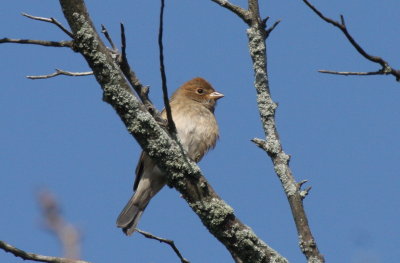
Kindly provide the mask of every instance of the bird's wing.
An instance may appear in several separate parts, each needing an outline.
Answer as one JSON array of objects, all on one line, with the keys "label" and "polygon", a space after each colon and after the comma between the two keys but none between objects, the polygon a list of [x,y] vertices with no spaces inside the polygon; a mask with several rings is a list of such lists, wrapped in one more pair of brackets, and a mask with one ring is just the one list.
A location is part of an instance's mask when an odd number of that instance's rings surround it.
[{"label": "bird's wing", "polygon": [[133,189],[135,192],[137,188],[141,178],[142,178],[144,167],[144,159],[145,155],[146,155],[144,151],[142,151],[141,155],[138,162],[135,172],[136,175],[134,184]]}]

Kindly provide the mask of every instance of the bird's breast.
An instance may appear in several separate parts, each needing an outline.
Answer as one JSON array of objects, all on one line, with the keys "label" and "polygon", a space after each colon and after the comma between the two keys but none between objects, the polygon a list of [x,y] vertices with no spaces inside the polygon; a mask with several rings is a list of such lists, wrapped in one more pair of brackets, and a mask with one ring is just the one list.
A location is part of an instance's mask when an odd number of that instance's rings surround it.
[{"label": "bird's breast", "polygon": [[202,106],[185,107],[178,111],[172,109],[173,119],[175,123],[180,141],[191,159],[197,162],[201,160],[204,155],[209,149],[214,147],[217,139],[218,139],[218,127],[213,112]]}]

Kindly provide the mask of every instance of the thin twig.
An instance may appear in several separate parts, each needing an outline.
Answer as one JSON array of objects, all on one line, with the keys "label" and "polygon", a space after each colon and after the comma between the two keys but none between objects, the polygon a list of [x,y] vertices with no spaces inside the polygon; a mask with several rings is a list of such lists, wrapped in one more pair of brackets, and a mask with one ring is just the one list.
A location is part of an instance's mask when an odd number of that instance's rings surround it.
[{"label": "thin twig", "polygon": [[0,44],[3,43],[10,43],[25,44],[29,44],[45,46],[58,47],[67,47],[72,48],[73,46],[73,42],[71,41],[58,41],[60,42],[54,41],[39,40],[23,39],[17,39],[4,38],[0,39]]},{"label": "thin twig", "polygon": [[101,32],[105,35],[106,38],[109,42],[113,50],[115,51],[117,50],[115,45],[114,44],[109,34],[107,29],[106,28],[103,24],[101,24],[102,30]]},{"label": "thin twig", "polygon": [[155,236],[148,232],[146,232],[137,228],[135,230],[147,238],[156,240],[160,242],[168,244],[174,251],[176,254],[180,259],[182,263],[189,263],[191,262],[184,258],[178,249],[175,245],[174,241],[172,240],[167,239]]},{"label": "thin twig", "polygon": [[159,112],[148,97],[149,92],[149,88],[141,84],[135,73],[132,71],[130,66],[128,62],[126,51],[126,44],[125,29],[123,23],[120,24],[121,36],[121,51],[122,53],[118,62],[120,68],[125,77],[133,88],[140,99],[145,106],[147,110],[159,123],[163,122]]},{"label": "thin twig", "polygon": [[[386,75],[390,74],[394,76],[398,82],[400,79],[400,70],[393,69],[389,64],[389,63],[379,56],[375,56],[371,55],[364,50],[351,35],[348,31],[345,22],[343,14],[339,17],[341,22],[336,21],[325,16],[315,7],[307,0],[303,0],[304,3],[316,14],[324,21],[331,24],[341,30],[351,44],[357,51],[360,54],[365,58],[370,61],[381,65],[381,70],[375,72],[381,72],[378,74],[339,74],[342,75]],[[322,73],[328,73],[327,71]],[[330,74],[336,74],[335,72]]]},{"label": "thin twig", "polygon": [[214,2],[227,9],[231,11],[240,17],[246,24],[250,24],[251,22],[250,12],[247,10],[233,4],[226,0],[211,0]]},{"label": "thin twig", "polygon": [[158,40],[160,55],[159,54],[160,64],[160,69],[162,81],[162,87],[164,104],[168,123],[168,129],[170,134],[174,137],[176,137],[176,128],[172,116],[171,108],[169,103],[169,99],[167,86],[167,82],[164,63],[163,42],[162,43],[163,31],[163,21],[164,9],[165,5],[164,0],[161,0],[160,16],[159,17],[160,21],[159,22],[159,29]]},{"label": "thin twig", "polygon": [[46,22],[51,23],[57,26],[58,27],[65,33],[73,39],[74,37],[72,33],[68,30],[59,22],[54,18],[46,18],[42,17],[34,16],[24,13],[22,13],[22,15],[28,18],[35,20],[43,21]]},{"label": "thin twig", "polygon": [[24,260],[29,260],[41,262],[56,263],[90,263],[87,261],[70,259],[66,258],[47,256],[31,253],[17,248],[5,242],[0,240],[0,248],[7,252],[12,253],[14,256],[22,258]]},{"label": "thin twig", "polygon": [[[272,26],[266,29],[265,34],[265,39],[267,39],[270,34],[277,26],[281,21],[282,20],[277,20]],[[265,24],[266,26],[266,21],[268,20],[265,20]]]},{"label": "thin twig", "polygon": [[44,75],[37,75],[25,76],[29,79],[35,80],[36,79],[46,79],[61,75],[72,76],[84,76],[93,75],[93,71],[83,72],[71,72],[58,69],[56,69],[56,72],[50,74]]},{"label": "thin twig", "polygon": [[318,70],[318,72],[328,74],[343,75],[348,76],[352,75],[361,76],[376,75],[380,75],[387,74],[389,73],[385,73],[380,70],[372,72],[342,72],[338,71],[324,70]]}]

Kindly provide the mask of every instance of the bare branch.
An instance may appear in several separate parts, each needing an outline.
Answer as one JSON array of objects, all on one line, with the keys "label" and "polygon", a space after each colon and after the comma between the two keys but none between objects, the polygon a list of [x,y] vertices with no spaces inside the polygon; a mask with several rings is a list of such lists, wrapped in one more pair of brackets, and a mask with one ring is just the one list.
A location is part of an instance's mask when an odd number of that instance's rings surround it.
[{"label": "bare branch", "polygon": [[174,241],[172,240],[167,239],[155,236],[152,234],[148,232],[136,228],[135,230],[147,238],[156,240],[162,243],[165,243],[169,245],[174,251],[181,261],[183,263],[189,263],[191,262],[184,258],[178,249],[175,245]]},{"label": "bare branch", "polygon": [[126,44],[125,29],[123,24],[121,22],[120,26],[121,32],[121,46],[122,54],[118,62],[120,68],[126,78],[135,91],[138,96],[150,114],[155,117],[157,121],[161,123],[163,119],[160,117],[160,113],[150,100],[148,96],[149,92],[149,88],[147,86],[143,86],[140,82],[136,75],[132,70],[128,62],[126,51]]},{"label": "bare branch", "polygon": [[250,15],[249,11],[233,4],[226,0],[211,0],[214,2],[227,9],[231,11],[241,18],[245,23],[249,24],[251,21]]},{"label": "bare branch", "polygon": [[50,74],[44,75],[37,75],[25,76],[29,79],[35,80],[36,79],[46,79],[61,75],[72,76],[84,76],[93,75],[93,71],[83,72],[71,72],[58,69],[56,69],[56,72]]},{"label": "bare branch", "polygon": [[[307,0],[303,0],[304,3],[316,14],[324,21],[331,24],[341,30],[351,44],[357,51],[360,54],[365,58],[370,61],[378,64],[382,67],[380,71],[376,71],[376,74],[339,74],[341,75],[385,75],[392,74],[396,79],[396,81],[400,81],[400,70],[393,69],[389,64],[389,63],[379,56],[375,56],[371,55],[364,50],[352,36],[348,31],[345,22],[343,14],[340,17],[341,22],[336,21],[325,16],[315,7]],[[326,72],[322,72],[325,73],[337,74],[338,73]],[[381,72],[379,74],[377,72]]]},{"label": "bare branch", "polygon": [[342,75],[348,76],[351,75],[361,76],[376,75],[382,75],[386,74],[387,75],[389,73],[386,73],[381,70],[376,71],[372,72],[343,72],[327,70],[318,70],[318,72],[323,73],[329,74]]},{"label": "bare branch", "polygon": [[[271,27],[266,29],[265,39],[266,37],[267,39],[270,34],[277,26],[281,21],[282,20],[277,20]],[[266,22],[265,20],[265,24],[266,26]]]},{"label": "bare branch", "polygon": [[23,39],[17,39],[4,38],[0,39],[0,44],[3,43],[8,43],[25,44],[29,44],[45,46],[58,47],[67,47],[72,48],[73,46],[73,42],[71,41],[58,41],[60,42],[52,41],[39,40]]},{"label": "bare branch", "polygon": [[303,201],[304,199],[309,193],[312,188],[311,186],[307,188],[308,189],[302,190],[300,191],[300,195]]},{"label": "bare branch", "polygon": [[299,182],[298,185],[299,189],[306,183],[309,181],[307,180],[303,180]]},{"label": "bare branch", "polygon": [[163,98],[168,124],[168,128],[169,132],[174,138],[176,141],[176,134],[177,132],[175,124],[172,117],[171,106],[170,108],[169,99],[167,86],[167,82],[164,63],[163,40],[162,42],[163,32],[163,20],[165,3],[164,0],[161,0],[160,14],[159,19],[159,32],[158,37],[159,51],[160,69],[162,81],[162,86]]},{"label": "bare branch", "polygon": [[106,38],[109,42],[113,50],[115,51],[117,50],[116,47],[113,42],[105,26],[102,23],[101,28],[102,26],[102,31],[101,31],[105,36]]},{"label": "bare branch", "polygon": [[0,240],[0,248],[7,252],[12,253],[14,256],[22,258],[24,260],[29,260],[41,262],[56,263],[90,263],[87,261],[70,259],[66,258],[47,256],[32,253],[24,251],[13,246],[5,242]]},{"label": "bare branch", "polygon": [[51,23],[57,26],[58,27],[65,33],[73,39],[74,37],[72,33],[68,30],[59,22],[54,18],[47,18],[34,16],[24,13],[22,13],[22,15],[28,18],[35,20],[37,20]]}]

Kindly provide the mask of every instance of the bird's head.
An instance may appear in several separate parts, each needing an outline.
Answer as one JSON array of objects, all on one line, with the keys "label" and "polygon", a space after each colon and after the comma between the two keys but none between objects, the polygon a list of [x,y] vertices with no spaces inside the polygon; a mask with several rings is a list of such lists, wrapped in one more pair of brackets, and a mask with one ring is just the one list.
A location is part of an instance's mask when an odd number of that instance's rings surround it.
[{"label": "bird's head", "polygon": [[188,99],[200,103],[212,111],[213,111],[217,100],[225,96],[224,95],[214,90],[214,89],[204,78],[197,77],[185,83],[179,88],[175,92],[172,97],[172,101],[178,98],[184,99]]}]

